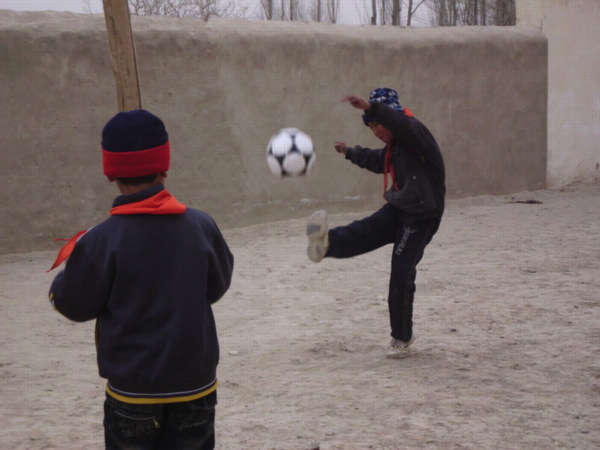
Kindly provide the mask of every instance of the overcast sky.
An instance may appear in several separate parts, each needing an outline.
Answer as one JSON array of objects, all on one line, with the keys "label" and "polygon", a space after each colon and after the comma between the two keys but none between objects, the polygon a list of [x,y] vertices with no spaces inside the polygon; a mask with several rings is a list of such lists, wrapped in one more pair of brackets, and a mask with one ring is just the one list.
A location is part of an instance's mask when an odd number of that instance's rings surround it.
[{"label": "overcast sky", "polygon": [[[66,11],[81,13],[88,12],[85,8],[85,2],[82,0],[0,0],[0,9],[5,9],[38,11],[43,10]],[[341,0],[340,5],[340,12],[339,23],[348,24],[360,24],[364,9],[364,0]],[[102,6],[102,0],[90,0],[90,4],[94,13],[101,13],[103,9]],[[251,7],[250,15],[255,15],[255,11],[258,11],[259,0],[242,0]]]}]

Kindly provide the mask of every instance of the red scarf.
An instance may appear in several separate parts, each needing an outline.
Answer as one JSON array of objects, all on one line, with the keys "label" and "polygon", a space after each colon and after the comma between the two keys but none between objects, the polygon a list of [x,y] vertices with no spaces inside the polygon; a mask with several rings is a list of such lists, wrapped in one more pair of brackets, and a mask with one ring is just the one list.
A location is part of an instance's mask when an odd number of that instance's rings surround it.
[{"label": "red scarf", "polygon": [[[155,195],[140,201],[121,205],[111,208],[110,215],[152,214],[155,215],[162,214],[182,214],[186,211],[186,206],[179,202],[165,189]],[[63,240],[69,241],[60,250],[55,261],[52,266],[47,272],[49,272],[58,266],[70,256],[79,238],[85,234],[88,230],[83,230],[74,235],[72,238],[57,238],[56,241]]]},{"label": "red scarf", "polygon": [[121,205],[111,208],[110,212],[111,216],[116,215],[147,214],[152,214],[156,215],[163,214],[182,214],[186,211],[186,206],[177,201],[178,200],[165,189],[155,195],[140,201]]},{"label": "red scarf", "polygon": [[394,166],[392,162],[392,153],[391,146],[388,144],[386,148],[385,158],[384,171],[384,195],[387,190],[388,182],[388,174],[391,175],[393,183],[395,189],[398,190],[398,187],[396,182],[395,171]]},{"label": "red scarf", "polygon": [[75,245],[79,238],[85,234],[88,230],[83,230],[74,235],[72,238],[56,238],[55,241],[68,241],[60,250],[52,267],[46,271],[46,274],[58,266],[65,260],[69,257],[73,250]]}]

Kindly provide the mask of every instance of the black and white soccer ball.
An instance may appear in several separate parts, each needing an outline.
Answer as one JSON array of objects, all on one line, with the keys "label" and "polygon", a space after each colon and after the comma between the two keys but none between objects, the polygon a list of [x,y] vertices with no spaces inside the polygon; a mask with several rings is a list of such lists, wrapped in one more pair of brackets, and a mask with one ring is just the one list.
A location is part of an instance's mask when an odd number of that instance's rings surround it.
[{"label": "black and white soccer ball", "polygon": [[303,176],[309,174],[315,161],[315,153],[312,140],[310,136],[297,128],[285,128],[280,130],[271,137],[267,147],[267,162],[270,169],[273,174],[279,177],[292,176]]}]

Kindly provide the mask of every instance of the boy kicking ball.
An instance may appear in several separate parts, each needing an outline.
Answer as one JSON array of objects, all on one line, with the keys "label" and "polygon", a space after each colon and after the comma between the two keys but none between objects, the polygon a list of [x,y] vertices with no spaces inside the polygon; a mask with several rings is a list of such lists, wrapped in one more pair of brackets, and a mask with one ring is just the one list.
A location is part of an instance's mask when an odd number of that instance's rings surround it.
[{"label": "boy kicking ball", "polygon": [[[425,249],[437,231],[444,211],[445,187],[445,168],[440,150],[432,134],[409,110],[400,105],[397,92],[389,87],[372,90],[368,101],[352,94],[341,99],[355,108],[363,111],[362,120],[386,146],[379,149],[370,149],[359,146],[349,147],[343,142],[335,142],[335,150],[357,166],[384,175],[384,197],[386,204],[372,215],[344,226],[329,229],[326,211],[317,211],[310,217],[307,225],[308,247],[308,257],[314,262],[320,262],[324,257],[347,258],[370,252],[388,244],[393,244],[391,273],[389,283],[388,302],[392,337],[386,358],[399,359],[407,357],[414,338],[412,317],[415,288],[416,268],[423,256]],[[388,190],[388,174],[392,182]]]}]

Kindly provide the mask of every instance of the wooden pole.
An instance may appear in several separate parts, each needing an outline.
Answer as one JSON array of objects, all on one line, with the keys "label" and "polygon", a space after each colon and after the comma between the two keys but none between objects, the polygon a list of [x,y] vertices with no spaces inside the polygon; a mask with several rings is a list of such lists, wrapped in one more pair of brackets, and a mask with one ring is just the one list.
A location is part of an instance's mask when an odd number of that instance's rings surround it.
[{"label": "wooden pole", "polygon": [[128,111],[141,108],[141,100],[136,58],[129,9],[128,0],[103,0],[103,4],[112,64],[116,87],[118,106],[119,111]]}]

